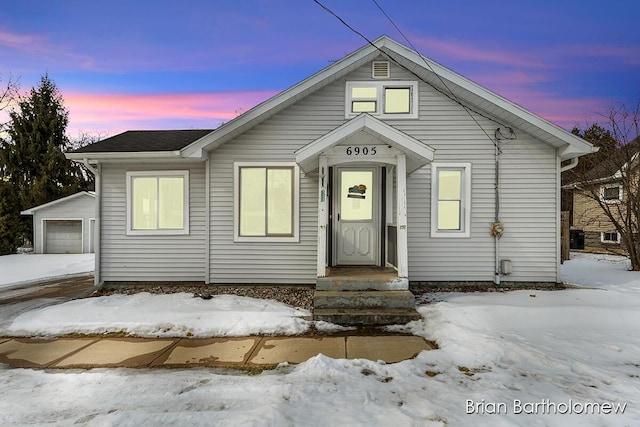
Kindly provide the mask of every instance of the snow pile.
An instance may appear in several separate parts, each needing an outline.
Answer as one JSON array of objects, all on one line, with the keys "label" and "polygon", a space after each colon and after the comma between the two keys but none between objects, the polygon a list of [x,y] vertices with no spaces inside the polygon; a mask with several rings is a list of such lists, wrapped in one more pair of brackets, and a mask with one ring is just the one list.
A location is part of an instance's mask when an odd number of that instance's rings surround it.
[{"label": "snow pile", "polygon": [[41,336],[60,335],[70,333],[97,334],[119,332],[142,337],[209,337],[242,336],[262,334],[275,335],[293,335],[307,332],[311,323],[301,318],[312,314],[306,310],[297,309],[276,301],[228,295],[220,295],[207,300],[185,293],[159,295],[140,293],[133,295],[116,295],[76,300],[25,313],[17,317],[6,332],[11,335],[20,336],[30,335]]},{"label": "snow pile", "polygon": [[89,273],[94,271],[94,254],[22,254],[18,255],[12,255],[0,256],[0,288],[13,286],[21,283],[74,274]]},{"label": "snow pile", "polygon": [[[498,293],[431,294],[431,303],[419,306],[423,319],[394,329],[408,330],[438,342],[440,350],[421,352],[415,359],[393,364],[363,360],[335,360],[319,355],[297,366],[286,366],[254,376],[239,372],[210,369],[172,370],[143,370],[37,371],[25,369],[3,369],[0,376],[0,424],[181,425],[418,425],[422,426],[513,425],[554,425],[571,426],[638,425],[640,406],[640,273],[626,271],[626,263],[619,258],[581,255],[563,265],[564,281],[598,288]],[[265,305],[263,310],[242,298],[232,297],[225,301],[203,301],[184,295],[170,296],[161,304],[146,295],[115,300],[97,299],[106,309],[73,302],[58,306],[69,308],[68,329],[86,327],[89,319],[100,320],[111,309],[122,308],[117,317],[124,324],[146,323],[148,330],[160,331],[160,325],[181,325],[187,311],[199,312],[201,304],[220,304],[217,310],[208,309],[205,316],[215,316],[217,326],[191,318],[188,324],[194,334],[203,331],[231,331],[241,322],[284,324],[287,317],[299,320],[301,313],[287,306]],[[47,317],[36,312],[15,322],[32,331],[52,331],[43,324]],[[61,310],[46,321],[64,322]],[[130,317],[135,310],[144,313],[137,317]],[[102,319],[102,327],[113,320]],[[27,328],[27,320],[38,324]]]}]

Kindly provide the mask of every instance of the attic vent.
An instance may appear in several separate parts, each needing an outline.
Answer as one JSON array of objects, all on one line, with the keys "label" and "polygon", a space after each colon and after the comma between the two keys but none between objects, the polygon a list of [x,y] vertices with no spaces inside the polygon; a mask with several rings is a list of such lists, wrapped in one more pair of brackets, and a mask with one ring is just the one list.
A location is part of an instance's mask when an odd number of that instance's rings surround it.
[{"label": "attic vent", "polygon": [[374,78],[385,79],[390,77],[390,65],[388,61],[372,61],[372,77]]}]

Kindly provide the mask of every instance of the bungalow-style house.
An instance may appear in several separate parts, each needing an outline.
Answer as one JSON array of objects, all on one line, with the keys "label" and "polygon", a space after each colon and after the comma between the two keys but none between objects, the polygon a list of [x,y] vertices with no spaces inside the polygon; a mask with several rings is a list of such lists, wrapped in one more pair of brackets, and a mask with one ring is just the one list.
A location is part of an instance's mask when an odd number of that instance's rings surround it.
[{"label": "bungalow-style house", "polygon": [[[408,290],[408,282],[559,282],[560,236],[560,163],[591,152],[591,144],[387,37],[380,38],[214,130],[129,131],[65,154],[70,159],[83,163],[95,172],[97,205],[96,282],[145,281],[197,281],[209,284],[316,284],[318,290]],[[357,282],[349,277],[374,269],[391,275],[378,285],[370,278]],[[341,280],[327,281],[338,274]]]},{"label": "bungalow-style house", "polygon": [[21,215],[33,215],[33,246],[35,254],[61,254],[94,253],[94,238],[96,199],[94,192],[83,191],[22,211]]}]

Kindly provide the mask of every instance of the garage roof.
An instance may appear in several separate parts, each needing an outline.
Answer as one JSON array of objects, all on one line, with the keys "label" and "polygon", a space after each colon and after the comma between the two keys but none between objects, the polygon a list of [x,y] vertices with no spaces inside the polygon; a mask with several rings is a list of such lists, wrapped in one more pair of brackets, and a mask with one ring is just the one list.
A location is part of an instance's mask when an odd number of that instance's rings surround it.
[{"label": "garage roof", "polygon": [[91,191],[83,191],[52,201],[44,204],[22,211],[20,215],[33,215],[37,211],[49,207],[83,196],[89,196],[95,199],[95,193]]}]

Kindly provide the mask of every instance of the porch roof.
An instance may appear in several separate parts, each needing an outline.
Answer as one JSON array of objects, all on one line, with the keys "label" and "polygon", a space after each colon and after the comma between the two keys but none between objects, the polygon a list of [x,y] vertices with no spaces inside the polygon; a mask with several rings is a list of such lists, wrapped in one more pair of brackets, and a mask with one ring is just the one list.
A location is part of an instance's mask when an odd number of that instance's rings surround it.
[{"label": "porch roof", "polygon": [[366,113],[363,113],[348,121],[312,142],[301,148],[295,152],[296,161],[305,174],[317,169],[319,156],[325,151],[339,144],[343,141],[361,135],[376,139],[379,143],[391,146],[406,155],[407,173],[411,173],[433,160],[435,150],[417,139],[385,123]]}]

